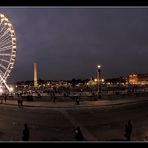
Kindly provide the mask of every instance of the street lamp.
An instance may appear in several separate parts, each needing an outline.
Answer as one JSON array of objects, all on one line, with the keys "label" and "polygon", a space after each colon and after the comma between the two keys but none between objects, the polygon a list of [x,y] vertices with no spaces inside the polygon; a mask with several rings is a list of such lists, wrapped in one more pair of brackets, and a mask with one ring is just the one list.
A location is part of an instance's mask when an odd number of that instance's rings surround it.
[{"label": "street lamp", "polygon": [[98,88],[97,91],[97,95],[100,100],[101,96],[101,65],[97,65],[97,84]]}]

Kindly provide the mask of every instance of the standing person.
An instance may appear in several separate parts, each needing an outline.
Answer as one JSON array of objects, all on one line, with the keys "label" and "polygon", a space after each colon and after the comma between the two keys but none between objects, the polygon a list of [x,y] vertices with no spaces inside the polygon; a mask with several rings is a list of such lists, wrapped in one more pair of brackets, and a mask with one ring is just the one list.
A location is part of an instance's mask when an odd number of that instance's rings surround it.
[{"label": "standing person", "polygon": [[54,97],[53,95],[53,101],[55,104],[56,99],[55,95]]},{"label": "standing person", "polygon": [[27,123],[24,124],[23,135],[22,140],[25,141],[29,141],[30,137],[30,133]]},{"label": "standing person", "polygon": [[146,135],[145,137],[145,141],[148,141],[148,137]]},{"label": "standing person", "polygon": [[21,95],[20,98],[20,105],[23,109],[23,99]]},{"label": "standing person", "polygon": [[3,104],[3,96],[1,96],[1,104]]},{"label": "standing person", "polygon": [[20,100],[19,96],[17,100],[18,106],[20,109]]},{"label": "standing person", "polygon": [[132,127],[131,120],[128,120],[128,122],[125,126],[125,135],[123,136],[125,136],[127,141],[130,141],[131,139],[132,130],[133,128]]},{"label": "standing person", "polygon": [[53,91],[53,96],[52,94],[53,98],[53,99],[54,104],[56,100],[55,91]]},{"label": "standing person", "polygon": [[5,104],[7,100],[7,94],[5,92],[4,96]]},{"label": "standing person", "polygon": [[75,134],[74,138],[75,136],[75,140],[79,141],[83,141],[84,139],[84,137],[79,126],[77,127],[76,128],[74,132]]},{"label": "standing person", "polygon": [[76,100],[74,101],[76,101],[76,105],[79,105],[80,104],[80,100],[79,96],[76,96]]}]

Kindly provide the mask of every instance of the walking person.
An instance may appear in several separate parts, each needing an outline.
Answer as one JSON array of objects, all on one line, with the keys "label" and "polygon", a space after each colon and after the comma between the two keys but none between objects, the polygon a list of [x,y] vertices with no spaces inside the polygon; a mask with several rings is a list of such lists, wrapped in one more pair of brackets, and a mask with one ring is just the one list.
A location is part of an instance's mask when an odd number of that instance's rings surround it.
[{"label": "walking person", "polygon": [[25,141],[29,141],[30,137],[30,133],[27,123],[24,124],[23,135],[22,140]]},{"label": "walking person", "polygon": [[132,127],[131,120],[128,120],[128,122],[125,126],[125,135],[124,135],[127,141],[130,141],[131,140],[131,136],[133,128]]}]

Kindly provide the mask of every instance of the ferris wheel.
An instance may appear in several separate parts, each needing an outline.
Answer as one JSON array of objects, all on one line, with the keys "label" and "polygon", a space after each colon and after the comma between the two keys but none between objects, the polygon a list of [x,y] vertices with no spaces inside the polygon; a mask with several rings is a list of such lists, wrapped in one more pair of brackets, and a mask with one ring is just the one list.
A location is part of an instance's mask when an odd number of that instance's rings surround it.
[{"label": "ferris wheel", "polygon": [[14,29],[11,23],[4,15],[0,13],[0,85],[4,84],[9,91],[9,88],[7,84],[6,85],[6,80],[8,76],[9,76],[14,64],[16,55],[16,38]]}]

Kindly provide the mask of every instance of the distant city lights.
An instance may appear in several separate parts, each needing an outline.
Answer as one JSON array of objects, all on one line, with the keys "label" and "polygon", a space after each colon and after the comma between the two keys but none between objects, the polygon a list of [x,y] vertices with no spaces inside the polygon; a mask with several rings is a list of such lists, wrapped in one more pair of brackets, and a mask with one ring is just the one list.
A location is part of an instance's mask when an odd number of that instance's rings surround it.
[{"label": "distant city lights", "polygon": [[11,92],[13,92],[14,89],[12,88],[14,87],[10,87],[9,90]]}]

